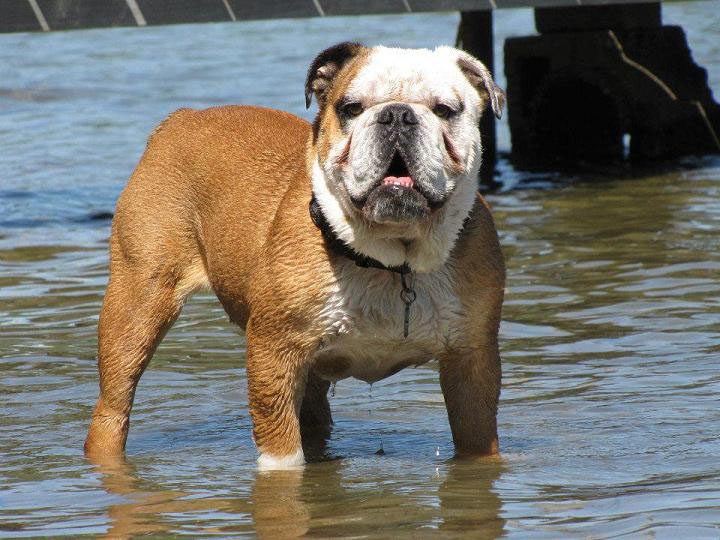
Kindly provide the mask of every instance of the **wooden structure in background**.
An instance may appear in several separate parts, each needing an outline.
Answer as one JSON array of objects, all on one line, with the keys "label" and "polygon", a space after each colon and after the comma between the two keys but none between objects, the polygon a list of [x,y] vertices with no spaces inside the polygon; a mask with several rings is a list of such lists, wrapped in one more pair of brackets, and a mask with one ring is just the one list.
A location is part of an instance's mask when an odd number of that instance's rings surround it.
[{"label": "wooden structure in background", "polygon": [[86,28],[233,21],[260,19],[429,12],[450,11],[487,11],[504,8],[623,4],[633,3],[644,0],[0,0],[0,33],[13,32],[68,30]]},{"label": "wooden structure in background", "polygon": [[707,82],[707,72],[694,63],[682,27],[662,25],[660,3],[570,8],[539,8],[535,10],[535,22],[540,35],[508,39],[505,44],[505,71],[507,79],[508,106],[512,143],[512,160],[517,166],[536,169],[557,169],[580,163],[606,163],[628,159],[634,162],[654,162],[681,156],[720,153],[720,107],[714,100]]},{"label": "wooden structure in background", "polygon": [[[253,20],[258,19],[455,11],[462,12],[457,45],[472,53],[494,71],[493,44],[493,9],[535,7],[535,22],[540,35],[509,39],[504,47],[513,162],[517,165],[532,168],[558,168],[577,161],[602,161],[622,159],[654,160],[692,154],[720,153],[720,109],[708,87],[706,71],[693,63],[682,28],[661,26],[661,3],[641,0],[0,0],[0,33],[66,30],[87,28]],[[484,183],[492,182],[495,163],[495,119],[488,113],[481,123],[485,151],[481,176]],[[629,151],[623,145],[627,135],[630,139]]]}]

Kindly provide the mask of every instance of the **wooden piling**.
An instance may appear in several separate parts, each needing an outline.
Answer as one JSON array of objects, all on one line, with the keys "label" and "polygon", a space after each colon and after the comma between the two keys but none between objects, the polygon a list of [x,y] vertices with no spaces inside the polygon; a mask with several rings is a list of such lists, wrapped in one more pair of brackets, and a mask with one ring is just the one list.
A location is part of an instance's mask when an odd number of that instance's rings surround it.
[{"label": "wooden piling", "polygon": [[[490,9],[483,11],[462,11],[457,37],[456,45],[479,59],[495,75],[494,54],[493,13]],[[495,116],[489,111],[483,115],[480,125],[483,149],[482,162],[480,172],[480,182],[485,185],[492,186],[497,155]]]}]

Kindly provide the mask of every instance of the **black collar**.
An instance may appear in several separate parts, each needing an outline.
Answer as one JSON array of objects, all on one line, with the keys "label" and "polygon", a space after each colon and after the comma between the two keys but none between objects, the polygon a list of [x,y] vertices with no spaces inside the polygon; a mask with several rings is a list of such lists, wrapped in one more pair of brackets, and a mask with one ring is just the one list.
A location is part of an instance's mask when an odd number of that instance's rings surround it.
[{"label": "black collar", "polygon": [[411,270],[407,262],[399,266],[387,266],[375,259],[359,253],[336,235],[332,229],[322,211],[318,202],[313,194],[309,204],[309,210],[312,221],[318,228],[321,232],[326,242],[328,247],[332,252],[350,259],[359,267],[380,269],[401,274],[408,274]]}]

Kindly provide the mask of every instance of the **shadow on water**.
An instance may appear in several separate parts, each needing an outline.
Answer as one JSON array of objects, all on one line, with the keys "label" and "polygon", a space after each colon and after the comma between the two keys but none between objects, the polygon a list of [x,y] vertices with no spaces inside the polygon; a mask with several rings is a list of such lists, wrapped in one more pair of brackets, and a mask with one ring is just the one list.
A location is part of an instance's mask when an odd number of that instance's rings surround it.
[{"label": "shadow on water", "polygon": [[716,167],[720,164],[720,155],[694,156],[663,160],[640,162],[632,162],[627,160],[601,163],[580,162],[565,164],[563,168],[556,168],[552,170],[537,170],[517,168],[512,165],[509,152],[499,152],[495,177],[493,184],[480,184],[480,191],[484,194],[502,193],[514,190],[536,189],[543,190],[556,189],[560,187],[590,183],[612,182],[619,179],[630,180],[639,180],[661,176],[673,175]]},{"label": "shadow on water", "polygon": [[501,500],[492,488],[505,467],[499,459],[476,462],[450,461],[435,469],[435,475],[423,481],[423,490],[420,494],[398,489],[382,475],[369,474],[360,478],[341,460],[312,464],[297,470],[256,472],[248,494],[204,497],[200,494],[167,489],[155,482],[144,480],[131,461],[119,459],[93,465],[103,488],[109,495],[121,496],[122,501],[108,507],[109,527],[102,538],[130,538],[140,535],[167,535],[179,529],[173,517],[196,514],[195,532],[201,534],[231,534],[255,532],[262,538],[347,537],[390,534],[395,538],[416,537],[424,531],[451,537],[472,531],[475,538],[496,538],[502,534],[506,522],[501,516]]}]

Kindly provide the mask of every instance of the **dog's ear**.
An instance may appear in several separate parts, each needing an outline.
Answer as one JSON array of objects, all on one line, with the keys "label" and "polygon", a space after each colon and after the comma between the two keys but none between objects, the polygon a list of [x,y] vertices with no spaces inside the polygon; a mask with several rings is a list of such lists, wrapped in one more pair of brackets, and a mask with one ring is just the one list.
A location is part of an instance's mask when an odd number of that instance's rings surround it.
[{"label": "dog's ear", "polygon": [[320,107],[322,107],[335,77],[340,71],[343,65],[358,54],[364,48],[361,44],[352,42],[342,42],[326,49],[317,56],[309,67],[305,85],[305,94],[306,108],[309,108],[314,94]]},{"label": "dog's ear", "polygon": [[459,67],[474,88],[481,94],[487,94],[493,112],[498,119],[501,118],[503,107],[505,103],[505,93],[494,81],[489,71],[484,64],[469,54],[461,50],[455,49],[457,56],[457,63]]}]

